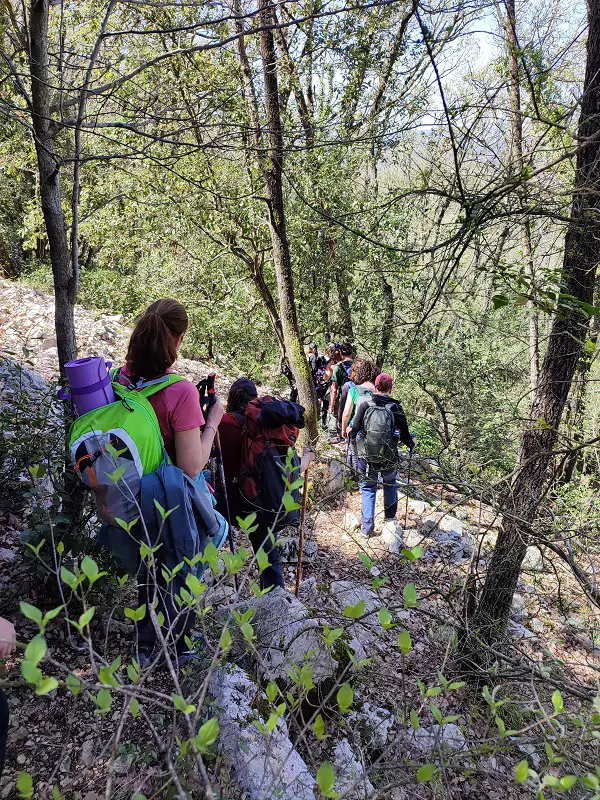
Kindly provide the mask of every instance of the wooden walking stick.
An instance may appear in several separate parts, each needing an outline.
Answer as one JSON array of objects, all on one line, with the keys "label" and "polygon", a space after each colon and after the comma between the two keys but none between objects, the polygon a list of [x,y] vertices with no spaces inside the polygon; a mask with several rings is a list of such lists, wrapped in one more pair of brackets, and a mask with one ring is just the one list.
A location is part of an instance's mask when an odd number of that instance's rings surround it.
[{"label": "wooden walking stick", "polygon": [[306,514],[308,482],[308,476],[309,466],[307,465],[304,475],[304,479],[301,515],[299,537],[298,558],[296,573],[296,577],[295,596],[298,598],[301,579],[304,537],[305,520]]}]

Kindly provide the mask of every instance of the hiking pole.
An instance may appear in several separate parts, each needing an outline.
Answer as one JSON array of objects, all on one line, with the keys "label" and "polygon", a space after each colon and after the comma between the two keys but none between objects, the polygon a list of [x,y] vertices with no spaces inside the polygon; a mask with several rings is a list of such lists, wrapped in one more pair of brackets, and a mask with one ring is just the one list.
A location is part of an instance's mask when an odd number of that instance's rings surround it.
[{"label": "hiking pole", "polygon": [[295,597],[299,597],[299,592],[302,570],[302,565],[304,538],[304,534],[306,511],[307,502],[308,476],[310,460],[306,467],[304,475],[301,516],[299,536],[298,559],[296,571]]},{"label": "hiking pole", "polygon": [[409,460],[407,476],[406,498],[405,515],[405,528],[407,527],[408,513],[409,495],[410,487],[411,471],[412,457],[414,448],[414,444],[409,450]]}]

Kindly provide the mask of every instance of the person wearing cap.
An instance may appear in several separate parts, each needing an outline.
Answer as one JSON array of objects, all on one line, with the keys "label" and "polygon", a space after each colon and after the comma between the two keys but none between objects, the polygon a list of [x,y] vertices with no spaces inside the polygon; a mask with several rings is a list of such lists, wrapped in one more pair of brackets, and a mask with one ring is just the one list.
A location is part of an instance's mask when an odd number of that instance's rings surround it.
[{"label": "person wearing cap", "polygon": [[[358,405],[352,427],[349,432],[349,438],[356,441],[357,465],[360,478],[360,485],[362,501],[362,516],[361,535],[366,538],[373,534],[377,491],[379,478],[383,484],[384,500],[384,533],[398,534],[396,518],[398,502],[397,469],[398,462],[396,449],[400,441],[412,450],[414,445],[402,406],[390,396],[393,383],[392,377],[384,372],[377,376],[374,383],[375,388],[372,398]],[[393,420],[392,439],[394,451],[384,464],[369,463],[366,458],[365,445],[368,423],[368,409],[375,407],[386,407],[390,410]]]},{"label": "person wearing cap", "polygon": [[[258,396],[257,388],[253,381],[247,378],[239,378],[232,385],[229,392],[225,412],[219,426],[219,435],[230,515],[233,522],[237,517],[246,518],[254,509],[245,506],[238,487],[238,482],[243,456],[243,436],[246,408],[249,402]],[[261,574],[261,588],[284,586],[284,582],[279,550],[268,535],[269,524],[257,518],[255,531],[248,534],[255,553],[262,547],[269,559],[270,564]]]}]

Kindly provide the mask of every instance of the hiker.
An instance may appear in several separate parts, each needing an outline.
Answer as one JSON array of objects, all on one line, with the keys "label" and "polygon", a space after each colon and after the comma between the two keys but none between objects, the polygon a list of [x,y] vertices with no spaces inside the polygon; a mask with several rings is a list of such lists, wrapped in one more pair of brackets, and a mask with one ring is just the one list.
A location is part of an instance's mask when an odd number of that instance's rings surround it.
[{"label": "hiker", "polygon": [[315,342],[311,342],[308,346],[307,358],[313,379],[314,380],[317,371],[319,359],[318,348]]},{"label": "hiker", "polygon": [[[9,725],[9,707],[4,693],[0,687],[0,777],[2,776],[6,754],[6,749]],[[16,636],[15,629],[12,623],[4,618],[0,617],[0,659],[8,658],[14,650],[16,646]]]},{"label": "hiker", "polygon": [[[228,396],[225,414],[219,426],[219,433],[231,519],[244,518],[255,512],[257,516],[249,536],[255,554],[262,546],[271,564],[262,571],[260,578],[261,588],[284,587],[284,582],[279,549],[275,544],[275,533],[283,528],[298,521],[298,511],[277,514],[285,488],[281,466],[289,446],[293,446],[299,428],[304,426],[303,407],[289,401],[279,401],[267,396],[259,399],[255,384],[249,378],[240,378],[233,383]],[[299,477],[300,465],[296,456],[292,481]]]},{"label": "hiker", "polygon": [[362,500],[362,516],[361,535],[366,538],[373,534],[377,490],[379,477],[383,485],[384,499],[384,533],[397,533],[396,518],[398,501],[397,471],[398,459],[397,447],[400,441],[412,450],[414,443],[409,431],[404,411],[398,402],[390,396],[393,383],[391,375],[381,373],[375,380],[373,397],[359,404],[354,419],[348,438],[356,441],[357,466],[359,471]]},{"label": "hiker", "polygon": [[[131,397],[150,388],[147,399],[155,412],[166,453],[177,470],[157,471],[143,478],[140,504],[146,529],[133,538],[144,538],[149,530],[157,530],[161,545],[155,556],[156,588],[143,560],[138,573],[139,606],[151,604],[157,588],[158,608],[166,618],[165,637],[177,648],[173,661],[178,667],[195,656],[185,641],[194,621],[193,613],[182,613],[174,598],[184,584],[187,568],[181,569],[174,580],[168,584],[163,583],[163,568],[172,569],[186,557],[193,558],[206,544],[206,533],[219,527],[219,546],[225,537],[228,526],[221,526],[213,510],[203,472],[209,459],[214,439],[224,411],[218,397],[208,412],[206,421],[201,409],[198,389],[193,383],[176,375],[172,368],[188,326],[188,317],[184,307],[173,299],[160,299],[151,304],[138,320],[130,338],[125,364],[115,375],[117,383],[131,390]],[[138,661],[145,668],[156,656],[157,636],[149,612],[137,626]],[[117,551],[116,538],[127,539],[122,529],[104,525],[99,540]],[[167,519],[156,518],[158,511],[155,502],[157,498],[164,510],[170,512]]]},{"label": "hiker", "polygon": [[331,377],[336,364],[341,360],[340,345],[335,343],[330,343],[325,349],[325,355],[320,357],[316,374],[314,380],[317,397],[321,404],[321,417],[323,429],[327,429],[327,421],[329,410],[329,395],[331,383]]},{"label": "hiker", "polygon": [[340,430],[337,417],[340,403],[342,388],[345,383],[349,380],[349,375],[353,360],[353,347],[348,343],[344,343],[339,347],[340,361],[335,366],[331,375],[331,386],[329,400],[328,431],[337,438],[331,443],[342,441],[339,435]]},{"label": "hiker", "polygon": [[356,359],[351,368],[348,382],[343,386],[341,401],[342,406],[341,425],[341,435],[347,442],[346,460],[347,464],[351,469],[357,469],[356,442],[349,438],[349,431],[352,426],[356,411],[360,404],[372,397],[375,390],[374,381],[379,373],[379,369],[374,362],[364,359]]}]

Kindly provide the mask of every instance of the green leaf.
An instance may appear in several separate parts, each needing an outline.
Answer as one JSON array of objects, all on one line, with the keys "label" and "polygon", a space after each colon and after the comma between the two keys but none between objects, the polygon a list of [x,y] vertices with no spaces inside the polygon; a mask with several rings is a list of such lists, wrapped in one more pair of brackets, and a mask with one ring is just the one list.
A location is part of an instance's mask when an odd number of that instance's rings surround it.
[{"label": "green leaf", "polygon": [[226,651],[231,647],[232,643],[232,637],[230,632],[228,628],[224,628],[221,633],[219,645],[222,650]]},{"label": "green leaf", "polygon": [[125,465],[117,468],[114,472],[108,475],[111,481],[115,484],[121,479],[125,472]]},{"label": "green leaf", "polygon": [[364,600],[359,600],[354,606],[348,605],[343,610],[343,614],[348,617],[353,619],[357,619],[361,617],[365,614],[366,606]]},{"label": "green leaf", "polygon": [[313,726],[313,730],[316,738],[320,740],[326,738],[324,721],[322,715],[318,714],[314,721]]},{"label": "green leaf", "polygon": [[580,777],[580,781],[583,786],[590,789],[595,790],[600,789],[600,781],[598,777],[592,773],[588,773],[584,776]]},{"label": "green leaf", "polygon": [[187,714],[191,714],[196,710],[196,706],[192,704],[188,704],[182,696],[178,695],[173,695],[172,700],[176,708],[183,713]]},{"label": "green leaf", "polygon": [[77,586],[78,582],[77,577],[70,571],[66,567],[62,566],[60,570],[60,577],[63,582],[73,590],[75,590]]},{"label": "green leaf", "polygon": [[410,719],[411,725],[414,730],[419,730],[420,726],[420,721],[419,716],[416,710],[412,709],[410,713]]},{"label": "green leaf", "polygon": [[215,742],[218,737],[220,731],[218,721],[215,716],[204,723],[200,728],[197,735],[194,740],[196,746],[200,753],[205,752],[207,748]]},{"label": "green leaf", "polygon": [[577,782],[577,777],[573,775],[567,775],[560,779],[560,786],[566,790],[570,790]]},{"label": "green leaf", "polygon": [[271,703],[275,702],[278,695],[278,689],[277,685],[274,681],[270,681],[267,685],[265,690],[268,698]]},{"label": "green leaf", "polygon": [[45,628],[50,621],[57,617],[59,613],[63,610],[64,606],[60,604],[60,606],[50,610],[44,614],[43,621],[43,627]]},{"label": "green leaf", "polygon": [[66,678],[65,683],[70,692],[75,696],[79,694],[81,690],[81,681],[75,676],[71,673],[69,673]]},{"label": "green leaf", "polygon": [[146,604],[143,604],[136,609],[134,609],[127,607],[124,609],[124,613],[125,617],[137,622],[143,620],[146,614],[147,609]]},{"label": "green leaf", "polygon": [[372,560],[367,554],[363,552],[359,552],[358,555],[359,560],[362,562],[365,567],[369,570],[372,568],[373,564]]},{"label": "green leaf", "polygon": [[322,763],[317,772],[316,779],[318,786],[322,793],[326,795],[332,790],[335,783],[335,775],[332,764],[327,761]]},{"label": "green leaf", "polygon": [[118,686],[118,682],[116,678],[111,670],[109,666],[102,666],[99,670],[99,678],[102,683],[111,686]]},{"label": "green leaf", "polygon": [[99,689],[99,691],[95,699],[97,713],[102,714],[108,713],[110,711],[112,703],[112,696],[109,690],[105,688]]},{"label": "green leaf", "polygon": [[80,616],[79,620],[79,624],[81,628],[85,628],[89,624],[93,617],[95,612],[95,607],[90,607]]},{"label": "green leaf", "polygon": [[185,582],[195,599],[197,599],[208,589],[207,585],[199,580],[197,576],[190,572],[186,576]]},{"label": "green leaf", "polygon": [[17,789],[21,798],[29,798],[33,797],[33,779],[29,772],[21,771],[18,774],[16,784]]},{"label": "green leaf", "polygon": [[136,697],[132,697],[130,702],[129,709],[134,719],[137,719],[140,713],[140,704]]},{"label": "green leaf", "polygon": [[258,515],[254,512],[243,518],[237,516],[237,521],[240,527],[243,531],[247,533],[252,532],[252,527]]},{"label": "green leaf", "polygon": [[393,626],[391,614],[387,608],[381,607],[378,612],[378,618],[384,630],[388,630]]},{"label": "green leaf", "polygon": [[63,555],[64,553],[65,548],[64,544],[61,540],[56,546],[56,550],[59,555]]},{"label": "green leaf", "polygon": [[439,724],[442,724],[443,716],[443,715],[439,707],[434,704],[431,704],[431,712],[433,716]]},{"label": "green leaf", "polygon": [[412,640],[408,630],[404,629],[400,633],[398,637],[397,643],[400,650],[403,655],[407,655],[411,651],[412,647]]},{"label": "green leaf", "polygon": [[349,683],[344,683],[338,690],[336,697],[338,705],[342,713],[346,713],[350,708],[353,702],[354,694],[352,687]]},{"label": "green leaf", "polygon": [[344,633],[344,628],[340,627],[339,628],[331,629],[325,624],[323,627],[324,632],[322,637],[328,646],[331,647],[337,639],[341,637]]},{"label": "green leaf", "polygon": [[96,579],[99,573],[99,568],[95,561],[90,557],[86,555],[82,560],[81,565],[81,569],[88,579],[92,582]]},{"label": "green leaf", "polygon": [[277,724],[280,715],[276,712],[271,712],[265,726],[268,733],[272,733]]},{"label": "green leaf", "polygon": [[552,703],[556,713],[560,713],[564,711],[564,702],[560,692],[557,688],[552,695]]},{"label": "green leaf", "polygon": [[294,510],[300,509],[301,505],[294,500],[292,495],[288,492],[285,492],[282,498],[282,503],[286,511],[286,512],[290,512]]},{"label": "green leaf", "polygon": [[28,644],[25,650],[25,659],[36,666],[40,663],[46,654],[47,650],[46,641],[42,635],[36,635]]},{"label": "green leaf", "polygon": [[135,658],[133,658],[131,663],[127,664],[127,673],[129,678],[132,683],[137,683],[139,679],[141,673],[139,664]]},{"label": "green leaf", "polygon": [[416,589],[414,583],[409,583],[404,587],[403,594],[404,599],[406,608],[417,607],[417,598]]},{"label": "green leaf", "polygon": [[502,307],[509,305],[509,299],[504,295],[499,295],[492,296],[493,309],[496,310]]},{"label": "green leaf", "polygon": [[256,560],[258,567],[260,573],[262,573],[266,568],[270,566],[270,562],[268,557],[266,553],[262,547],[256,552]]},{"label": "green leaf", "polygon": [[35,693],[40,696],[45,695],[59,687],[59,683],[57,679],[53,677],[46,677],[43,681],[38,684],[36,688]]},{"label": "green leaf", "polygon": [[416,774],[416,778],[419,783],[427,782],[432,779],[435,773],[436,769],[435,764],[426,764],[419,769]]},{"label": "green leaf", "polygon": [[[39,609],[32,605],[26,602],[20,601],[20,607],[21,613],[27,618],[39,624],[43,623],[42,622],[42,613]],[[22,774],[28,774],[26,773],[19,773]]]},{"label": "green leaf", "polygon": [[529,775],[529,765],[526,759],[524,759],[518,763],[515,768],[515,780],[519,785],[524,783],[527,779]]},{"label": "green leaf", "polygon": [[42,679],[42,672],[36,665],[28,661],[25,660],[21,662],[21,672],[25,680],[29,683],[35,685],[39,683]]}]

